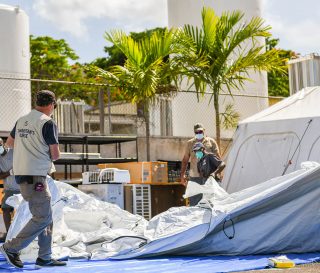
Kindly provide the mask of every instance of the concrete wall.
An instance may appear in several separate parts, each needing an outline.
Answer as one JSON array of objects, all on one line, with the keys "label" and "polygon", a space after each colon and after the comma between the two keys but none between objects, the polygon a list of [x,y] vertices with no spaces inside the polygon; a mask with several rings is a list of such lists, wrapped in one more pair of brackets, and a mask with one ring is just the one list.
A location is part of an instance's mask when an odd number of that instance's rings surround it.
[{"label": "concrete wall", "polygon": [[[186,143],[190,138],[186,138],[182,137],[179,138],[175,137],[153,137],[150,139],[151,155],[151,161],[161,160],[174,161],[181,161],[183,156]],[[139,154],[139,161],[146,161],[146,138],[139,138],[138,142]],[[226,139],[222,139],[221,150],[223,152],[227,146],[230,140]]]}]

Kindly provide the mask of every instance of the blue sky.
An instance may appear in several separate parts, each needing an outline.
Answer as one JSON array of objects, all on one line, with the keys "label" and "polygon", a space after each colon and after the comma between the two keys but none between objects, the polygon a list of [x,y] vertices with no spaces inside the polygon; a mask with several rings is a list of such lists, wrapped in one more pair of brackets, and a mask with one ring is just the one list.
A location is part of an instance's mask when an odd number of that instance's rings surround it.
[{"label": "blue sky", "polygon": [[[0,4],[19,5],[29,15],[30,23],[30,34],[37,36],[47,35],[57,39],[65,39],[74,50],[80,58],[79,62],[89,62],[98,57],[106,56],[102,48],[107,44],[103,37],[104,32],[113,29],[121,29],[127,32],[132,31],[141,31],[155,27],[167,25],[167,0],[4,0],[0,0]],[[291,49],[303,55],[311,53],[320,53],[320,0],[261,0],[263,3],[263,16],[272,27],[273,36],[280,39],[280,47],[286,49]]]}]

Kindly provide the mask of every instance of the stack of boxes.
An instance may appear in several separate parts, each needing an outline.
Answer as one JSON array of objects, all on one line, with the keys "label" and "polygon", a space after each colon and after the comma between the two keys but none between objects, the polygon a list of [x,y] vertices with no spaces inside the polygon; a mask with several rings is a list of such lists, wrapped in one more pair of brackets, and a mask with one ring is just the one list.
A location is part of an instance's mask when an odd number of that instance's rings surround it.
[{"label": "stack of boxes", "polygon": [[139,162],[121,163],[117,163],[99,164],[98,167],[99,169],[112,168],[116,168],[124,170],[128,170],[130,174],[130,183],[137,184],[141,184],[166,183],[168,182],[168,167],[167,162],[160,162],[154,161],[156,162]]}]

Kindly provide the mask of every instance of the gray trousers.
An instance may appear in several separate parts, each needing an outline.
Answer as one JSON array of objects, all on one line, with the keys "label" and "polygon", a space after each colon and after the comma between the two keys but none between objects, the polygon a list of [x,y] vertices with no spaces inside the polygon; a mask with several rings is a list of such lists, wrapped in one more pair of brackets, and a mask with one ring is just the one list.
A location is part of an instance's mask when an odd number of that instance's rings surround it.
[{"label": "gray trousers", "polygon": [[[190,206],[194,206],[198,204],[201,199],[203,198],[203,194],[199,194],[189,197],[189,202]],[[195,182],[200,185],[204,185],[206,181],[206,179],[201,177],[190,177],[189,180]]]},{"label": "gray trousers", "polygon": [[[29,209],[32,215],[32,217],[16,237],[8,241],[4,244],[4,248],[10,252],[15,253],[19,253],[19,251],[25,248],[38,236],[38,242],[39,248],[38,257],[45,260],[51,259],[52,231],[52,223],[51,196],[46,179],[46,177],[38,176],[33,176],[33,183],[31,184],[23,181],[20,185],[20,190],[23,197],[29,204]],[[34,185],[39,182],[44,185],[43,191],[36,191]]]}]

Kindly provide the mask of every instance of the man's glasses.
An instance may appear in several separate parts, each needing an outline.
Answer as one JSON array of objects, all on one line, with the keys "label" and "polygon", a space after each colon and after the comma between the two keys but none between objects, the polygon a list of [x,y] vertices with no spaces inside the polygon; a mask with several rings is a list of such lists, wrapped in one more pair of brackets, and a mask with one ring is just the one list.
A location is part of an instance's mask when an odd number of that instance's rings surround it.
[{"label": "man's glasses", "polygon": [[202,134],[204,132],[201,130],[197,131],[196,130],[195,134]]}]

